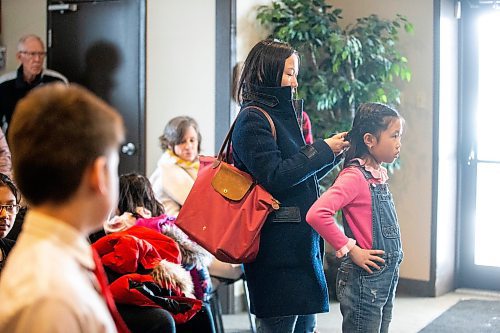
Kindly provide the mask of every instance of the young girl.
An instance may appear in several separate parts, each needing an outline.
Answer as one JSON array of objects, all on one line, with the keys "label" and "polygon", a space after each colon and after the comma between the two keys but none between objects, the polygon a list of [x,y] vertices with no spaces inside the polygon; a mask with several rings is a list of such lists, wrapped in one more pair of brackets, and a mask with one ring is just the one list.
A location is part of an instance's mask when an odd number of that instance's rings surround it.
[{"label": "young girl", "polygon": [[4,265],[7,256],[16,242],[5,238],[12,228],[17,214],[19,210],[19,206],[18,204],[20,199],[18,190],[16,186],[9,177],[2,173],[0,173],[0,273]]},{"label": "young girl", "polygon": [[[306,219],[311,226],[335,248],[337,257],[343,258],[337,276],[337,293],[343,318],[343,332],[387,332],[391,318],[394,297],[399,275],[399,266],[403,257],[399,227],[392,197],[387,184],[387,172],[381,163],[392,163],[400,154],[403,120],[397,111],[385,105],[376,103],[368,103],[360,106],[355,117],[352,128],[347,137],[351,146],[345,154],[344,166],[333,186],[315,202],[308,213]],[[341,208],[343,213],[344,234],[338,227],[333,216]]]},{"label": "young girl", "polygon": [[201,136],[197,122],[193,118],[186,116],[180,116],[170,120],[166,126],[163,134],[160,138],[160,143],[161,147],[164,152],[159,161],[156,169],[151,176],[150,179],[155,194],[160,201],[164,206],[166,215],[177,217],[179,211],[192,187],[196,178],[199,167],[198,155],[200,150],[201,142]]}]

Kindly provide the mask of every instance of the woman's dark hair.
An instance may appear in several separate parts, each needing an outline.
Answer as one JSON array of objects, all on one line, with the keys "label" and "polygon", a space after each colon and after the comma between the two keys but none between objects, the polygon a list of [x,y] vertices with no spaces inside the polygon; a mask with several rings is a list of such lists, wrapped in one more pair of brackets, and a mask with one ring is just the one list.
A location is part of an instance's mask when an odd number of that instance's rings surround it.
[{"label": "woman's dark hair", "polygon": [[280,87],[285,63],[286,59],[294,54],[298,55],[297,51],[288,44],[275,39],[267,39],[261,41],[254,46],[249,53],[243,65],[236,95],[241,105],[243,89],[246,92],[252,92],[252,86],[269,87]]},{"label": "woman's dark hair", "polygon": [[164,133],[159,137],[160,143],[162,150],[171,149],[173,150],[173,147],[181,143],[187,130],[191,125],[197,133],[198,145],[198,152],[200,152],[201,146],[201,134],[197,122],[192,118],[188,116],[177,116],[179,117],[172,118],[167,124],[164,129]]},{"label": "woman's dark hair", "polygon": [[17,187],[11,179],[6,175],[2,173],[0,173],[0,187],[4,186],[9,188],[16,200],[16,204],[19,204],[21,198],[20,197],[20,193]]},{"label": "woman's dark hair", "polygon": [[155,197],[150,181],[145,177],[137,173],[131,173],[127,174],[124,174],[119,177],[119,193],[118,210],[120,215],[126,212],[135,213],[137,207],[143,207],[149,210],[154,218],[155,217],[164,214],[164,207]]},{"label": "woman's dark hair", "polygon": [[344,167],[346,167],[351,160],[355,158],[362,158],[369,153],[368,149],[364,141],[364,135],[368,133],[372,134],[378,139],[382,131],[386,130],[393,119],[401,119],[400,114],[394,109],[382,103],[365,103],[358,106],[351,130],[348,132],[346,140],[350,142],[350,148],[345,152]]}]

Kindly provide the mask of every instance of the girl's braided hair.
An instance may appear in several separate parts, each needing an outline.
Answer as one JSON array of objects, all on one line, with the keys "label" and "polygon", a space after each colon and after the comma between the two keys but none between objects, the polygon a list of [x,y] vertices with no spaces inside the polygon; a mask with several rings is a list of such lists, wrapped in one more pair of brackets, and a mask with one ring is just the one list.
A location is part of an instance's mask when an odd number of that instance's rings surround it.
[{"label": "girl's braided hair", "polygon": [[344,167],[346,167],[353,158],[361,158],[369,153],[368,148],[364,141],[364,135],[367,133],[373,134],[378,140],[381,132],[387,129],[391,121],[395,118],[401,119],[400,114],[394,109],[382,103],[364,103],[359,106],[356,113],[351,130],[347,134],[346,140],[350,142],[350,148],[345,152]]}]

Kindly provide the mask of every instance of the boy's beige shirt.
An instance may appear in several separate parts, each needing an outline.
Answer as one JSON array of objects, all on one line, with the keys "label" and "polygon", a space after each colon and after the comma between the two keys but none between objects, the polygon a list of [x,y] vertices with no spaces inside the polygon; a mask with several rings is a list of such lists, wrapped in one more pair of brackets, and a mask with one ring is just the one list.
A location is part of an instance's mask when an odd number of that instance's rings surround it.
[{"label": "boy's beige shirt", "polygon": [[31,209],[27,214],[22,233],[8,258],[0,280],[0,332],[19,333],[33,332],[42,333],[77,332],[116,333],[115,325],[103,298],[96,290],[94,277],[92,272],[95,266],[89,244],[84,236],[75,229],[62,221],[58,220]]}]

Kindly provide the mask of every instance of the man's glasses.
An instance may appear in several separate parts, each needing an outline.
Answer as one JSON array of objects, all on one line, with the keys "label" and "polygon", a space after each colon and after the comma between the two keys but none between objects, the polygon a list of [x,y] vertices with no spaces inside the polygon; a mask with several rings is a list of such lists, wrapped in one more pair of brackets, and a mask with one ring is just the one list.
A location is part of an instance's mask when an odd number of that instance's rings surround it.
[{"label": "man's glasses", "polygon": [[32,52],[24,51],[20,51],[18,52],[25,55],[29,58],[39,57],[41,58],[45,57],[47,53],[45,52]]},{"label": "man's glasses", "polygon": [[0,215],[4,209],[8,215],[14,215],[18,213],[20,208],[20,205],[0,205]]}]

